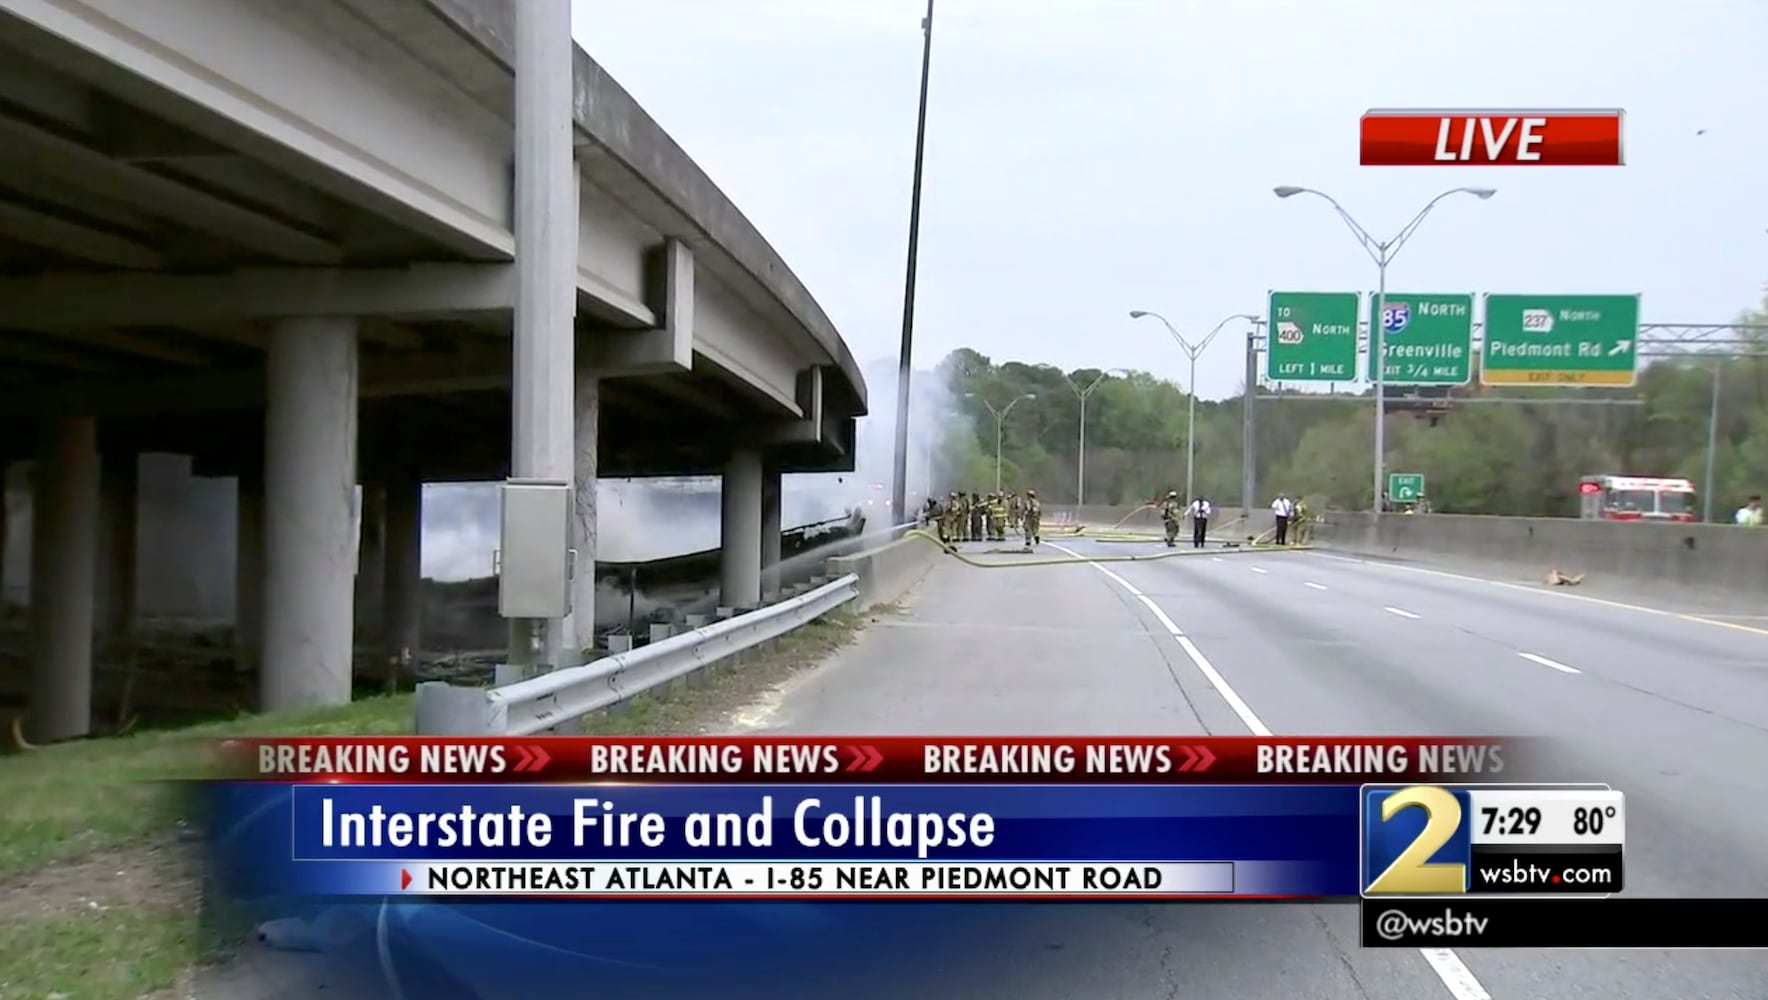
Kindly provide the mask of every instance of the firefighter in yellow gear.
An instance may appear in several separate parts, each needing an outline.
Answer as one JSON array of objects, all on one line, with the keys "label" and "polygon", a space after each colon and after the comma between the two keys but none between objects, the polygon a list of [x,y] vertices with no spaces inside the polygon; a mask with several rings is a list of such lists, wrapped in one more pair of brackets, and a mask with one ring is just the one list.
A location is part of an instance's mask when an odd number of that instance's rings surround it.
[{"label": "firefighter in yellow gear", "polygon": [[990,495],[987,502],[987,520],[989,541],[1006,541],[1006,531],[1007,505],[1004,495],[1000,491]]},{"label": "firefighter in yellow gear", "polygon": [[1167,547],[1175,547],[1185,512],[1184,504],[1176,491],[1170,491],[1158,506],[1164,529],[1164,542]]},{"label": "firefighter in yellow gear", "polygon": [[1030,549],[1041,542],[1041,508],[1035,489],[1026,489],[1024,498],[1023,524],[1022,528],[1026,549]]}]

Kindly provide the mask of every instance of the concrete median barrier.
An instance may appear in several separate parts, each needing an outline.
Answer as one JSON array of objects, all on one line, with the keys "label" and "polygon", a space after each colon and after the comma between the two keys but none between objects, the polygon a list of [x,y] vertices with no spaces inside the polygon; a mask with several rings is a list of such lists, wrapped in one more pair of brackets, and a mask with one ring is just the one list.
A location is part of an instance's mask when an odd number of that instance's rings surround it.
[{"label": "concrete median barrier", "polygon": [[859,596],[854,607],[860,610],[895,600],[921,580],[942,556],[942,551],[936,543],[918,535],[911,535],[865,551],[833,557],[827,561],[827,574],[833,578],[854,574],[859,579]]},{"label": "concrete median barrier", "polygon": [[1543,578],[1550,568],[1589,575],[1593,581],[1612,580],[1741,594],[1768,594],[1768,531],[1727,525],[1621,522],[1571,519],[1434,514],[1424,515],[1384,515],[1378,520],[1367,513],[1330,512],[1315,527],[1315,541],[1322,547],[1360,554],[1428,560],[1434,558],[1484,563]]}]

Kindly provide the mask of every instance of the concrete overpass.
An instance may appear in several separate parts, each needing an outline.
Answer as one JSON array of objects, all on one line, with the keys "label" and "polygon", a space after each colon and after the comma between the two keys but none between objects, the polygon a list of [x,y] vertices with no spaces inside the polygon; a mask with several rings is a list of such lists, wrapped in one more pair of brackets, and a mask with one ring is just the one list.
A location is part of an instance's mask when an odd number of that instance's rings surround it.
[{"label": "concrete overpass", "polygon": [[[510,473],[512,316],[515,303],[514,5],[504,0],[0,0],[0,461],[36,460],[33,539],[31,735],[48,740],[89,730],[93,627],[124,629],[130,620],[137,456],[147,451],[193,455],[199,473],[239,480],[239,630],[244,653],[261,663],[262,709],[348,698],[357,483],[367,538],[383,553],[386,655],[413,647],[421,482],[501,479]],[[756,229],[642,109],[581,50],[575,58],[577,478],[726,472],[727,602],[754,604],[777,520],[780,473],[851,470],[856,418],[866,411],[864,378],[827,316]],[[98,578],[109,581],[104,622],[93,621]]]}]

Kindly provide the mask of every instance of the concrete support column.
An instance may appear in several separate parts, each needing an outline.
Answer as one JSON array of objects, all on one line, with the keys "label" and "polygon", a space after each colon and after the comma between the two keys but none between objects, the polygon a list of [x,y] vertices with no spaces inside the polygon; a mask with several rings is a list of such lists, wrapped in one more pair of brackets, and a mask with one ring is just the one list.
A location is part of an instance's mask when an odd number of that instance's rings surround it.
[{"label": "concrete support column", "polygon": [[354,613],[357,626],[368,633],[375,633],[383,623],[382,612],[386,583],[386,487],[378,482],[364,482],[360,489],[361,504],[357,540],[357,556],[354,598]]},{"label": "concrete support column", "polygon": [[759,451],[751,448],[739,448],[733,452],[724,470],[721,494],[722,520],[721,547],[721,605],[736,608],[753,607],[759,603],[761,592],[762,538],[762,457]]},{"label": "concrete support column", "polygon": [[92,717],[94,596],[100,497],[100,472],[95,420],[89,418],[46,419],[40,430],[33,513],[31,600],[32,688],[27,719],[27,736],[38,743],[88,735]]},{"label": "concrete support column", "polygon": [[772,598],[780,590],[780,570],[782,539],[782,476],[777,468],[764,465],[761,482],[760,531],[762,586],[763,597]]},{"label": "concrete support column", "polygon": [[390,472],[385,489],[385,533],[384,592],[382,600],[382,652],[391,679],[396,678],[400,670],[410,668],[421,647],[422,585],[421,565],[422,481],[413,464],[406,460]]},{"label": "concrete support column", "polygon": [[237,668],[243,671],[255,670],[261,662],[264,577],[264,479],[263,458],[255,456],[249,460],[236,481],[236,549],[234,637]]},{"label": "concrete support column", "polygon": [[263,646],[259,709],[265,711],[350,702],[352,694],[354,544],[359,372],[356,322],[349,318],[304,318],[280,321],[272,328],[268,347],[264,532]]},{"label": "concrete support column", "polygon": [[133,450],[101,457],[101,502],[103,533],[102,578],[104,589],[101,605],[101,634],[127,637],[132,631],[136,617],[139,499],[139,457]]},{"label": "concrete support column", "polygon": [[579,370],[576,375],[573,485],[574,497],[570,544],[576,552],[572,592],[572,614],[565,625],[575,652],[593,649],[596,641],[596,556],[598,545],[597,501],[598,485],[599,380],[595,373]]},{"label": "concrete support column", "polygon": [[9,529],[10,514],[9,507],[11,461],[0,456],[0,608],[5,605],[7,597],[7,544]]}]

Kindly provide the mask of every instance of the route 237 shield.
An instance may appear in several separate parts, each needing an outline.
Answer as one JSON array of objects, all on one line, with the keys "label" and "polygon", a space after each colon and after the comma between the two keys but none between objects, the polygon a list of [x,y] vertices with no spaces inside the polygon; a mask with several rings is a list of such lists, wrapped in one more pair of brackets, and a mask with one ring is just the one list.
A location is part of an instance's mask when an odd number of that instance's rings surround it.
[{"label": "route 237 shield", "polygon": [[1409,304],[1401,302],[1384,301],[1381,318],[1383,331],[1390,334],[1402,333],[1409,325],[1411,311]]}]

